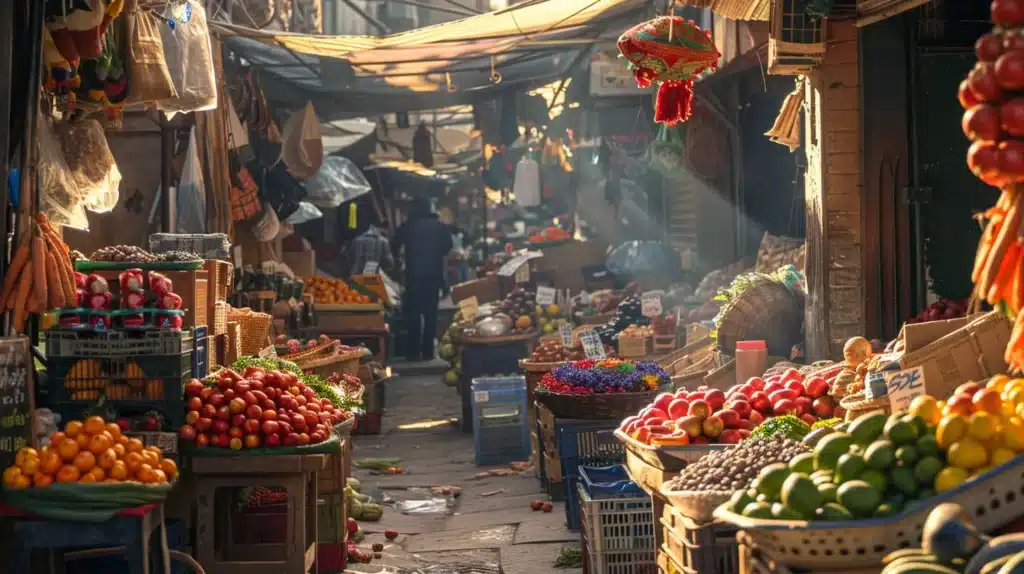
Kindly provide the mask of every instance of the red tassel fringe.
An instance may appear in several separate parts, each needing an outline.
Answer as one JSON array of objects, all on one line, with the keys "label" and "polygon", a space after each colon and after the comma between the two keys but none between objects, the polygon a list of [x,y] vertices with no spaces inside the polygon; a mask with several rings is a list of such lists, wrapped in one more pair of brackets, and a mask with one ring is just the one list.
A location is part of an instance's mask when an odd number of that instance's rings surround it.
[{"label": "red tassel fringe", "polygon": [[655,106],[655,122],[671,125],[688,120],[691,114],[691,108],[693,96],[693,80],[688,81],[670,81],[661,83],[657,94]]}]

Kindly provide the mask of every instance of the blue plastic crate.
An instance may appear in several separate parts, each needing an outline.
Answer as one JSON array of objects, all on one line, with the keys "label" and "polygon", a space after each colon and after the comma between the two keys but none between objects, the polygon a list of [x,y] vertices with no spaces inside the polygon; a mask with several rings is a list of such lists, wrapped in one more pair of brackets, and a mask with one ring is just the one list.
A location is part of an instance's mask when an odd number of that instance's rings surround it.
[{"label": "blue plastic crate", "polygon": [[613,465],[606,467],[598,467],[584,466],[580,467],[580,484],[591,499],[626,498],[647,497],[646,492],[642,489],[629,477],[628,473],[623,465]]},{"label": "blue plastic crate", "polygon": [[209,340],[207,335],[208,331],[207,326],[198,326],[193,329],[193,337],[194,343],[192,357],[192,377],[202,379],[208,375]]},{"label": "blue plastic crate", "polygon": [[474,379],[471,386],[472,390],[471,396],[475,459],[477,465],[498,465],[530,459],[531,448],[525,377],[503,377]]},{"label": "blue plastic crate", "polygon": [[577,485],[580,481],[580,466],[606,467],[624,462],[625,453],[623,444],[615,438],[613,433],[618,425],[618,421],[609,420],[605,421],[556,420],[557,442],[561,466],[565,503],[566,521],[570,530],[575,531],[579,529],[580,513]]}]

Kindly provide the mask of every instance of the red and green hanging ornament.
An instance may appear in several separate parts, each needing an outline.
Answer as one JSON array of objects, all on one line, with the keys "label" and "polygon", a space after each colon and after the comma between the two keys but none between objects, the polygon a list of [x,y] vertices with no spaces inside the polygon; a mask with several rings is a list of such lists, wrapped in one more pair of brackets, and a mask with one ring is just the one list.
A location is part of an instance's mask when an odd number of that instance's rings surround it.
[{"label": "red and green hanging ornament", "polygon": [[695,23],[678,16],[661,16],[627,30],[618,38],[618,47],[623,56],[629,61],[639,88],[645,88],[656,82],[661,83],[655,100],[655,122],[671,125],[687,120],[691,114],[692,91],[694,78],[706,70],[716,68],[720,54],[711,39],[709,31],[702,30]]}]

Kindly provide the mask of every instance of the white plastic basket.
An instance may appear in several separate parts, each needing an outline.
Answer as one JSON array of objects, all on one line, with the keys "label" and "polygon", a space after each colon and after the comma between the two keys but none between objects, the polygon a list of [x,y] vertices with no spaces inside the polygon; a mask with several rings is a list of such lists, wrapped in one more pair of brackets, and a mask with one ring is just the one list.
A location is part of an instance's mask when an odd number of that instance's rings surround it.
[{"label": "white plastic basket", "polygon": [[652,505],[650,497],[597,499],[591,499],[582,484],[577,484],[585,546],[589,560],[590,572],[605,574],[653,574],[657,572]]}]

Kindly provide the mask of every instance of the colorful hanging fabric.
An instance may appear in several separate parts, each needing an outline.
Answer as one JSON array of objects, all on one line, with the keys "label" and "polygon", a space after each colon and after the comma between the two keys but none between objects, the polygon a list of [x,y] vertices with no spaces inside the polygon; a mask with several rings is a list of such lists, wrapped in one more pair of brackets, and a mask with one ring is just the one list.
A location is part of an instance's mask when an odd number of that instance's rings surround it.
[{"label": "colorful hanging fabric", "polygon": [[654,83],[660,83],[655,106],[655,122],[673,125],[689,118],[691,110],[693,79],[706,70],[716,68],[720,54],[711,39],[710,32],[700,29],[695,23],[678,16],[662,16],[628,29],[618,38],[618,49],[629,62],[639,87],[644,88]]}]

